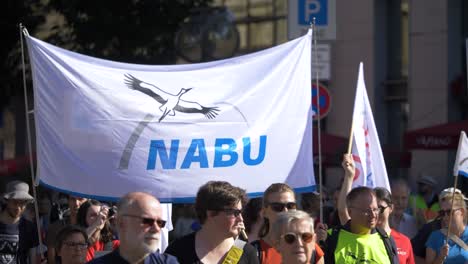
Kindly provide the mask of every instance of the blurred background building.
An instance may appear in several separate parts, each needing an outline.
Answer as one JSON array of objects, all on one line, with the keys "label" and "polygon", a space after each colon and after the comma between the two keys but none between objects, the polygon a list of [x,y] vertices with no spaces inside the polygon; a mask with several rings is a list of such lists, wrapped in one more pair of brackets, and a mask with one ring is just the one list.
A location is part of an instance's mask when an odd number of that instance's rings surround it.
[{"label": "blurred background building", "polygon": [[[465,40],[468,36],[468,2],[461,0],[371,0],[355,1],[331,0],[216,0],[215,5],[228,7],[233,14],[240,36],[240,46],[238,54],[248,53],[280,44],[303,33],[296,25],[315,16],[319,25],[318,42],[320,46],[319,60],[320,83],[328,87],[332,100],[330,112],[320,121],[323,133],[344,137],[346,142],[349,135],[359,61],[364,62],[366,84],[385,157],[390,178],[407,177],[413,185],[421,173],[429,174],[438,180],[440,188],[454,184],[452,173],[460,129],[468,130],[468,103],[466,79],[466,47]],[[345,147],[330,141],[324,141],[322,136],[323,151],[335,152],[335,157],[322,157],[328,160],[324,173],[326,184],[330,186],[338,186],[342,172],[338,165]],[[422,128],[429,128],[423,131],[418,131]]]}]

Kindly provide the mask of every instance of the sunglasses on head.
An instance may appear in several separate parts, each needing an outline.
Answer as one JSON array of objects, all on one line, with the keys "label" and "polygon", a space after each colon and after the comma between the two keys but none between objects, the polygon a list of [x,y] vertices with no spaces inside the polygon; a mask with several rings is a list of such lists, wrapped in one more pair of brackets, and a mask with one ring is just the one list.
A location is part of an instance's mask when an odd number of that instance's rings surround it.
[{"label": "sunglasses on head", "polygon": [[166,224],[166,222],[165,220],[149,218],[133,215],[132,215],[125,214],[121,216],[123,216],[137,218],[141,219],[141,222],[144,226],[149,227],[153,226],[155,221],[159,228],[164,228]]},{"label": "sunglasses on head", "polygon": [[289,210],[293,210],[297,208],[297,204],[294,202],[282,203],[276,202],[272,202],[267,205],[270,206],[273,211],[278,212],[282,212],[286,208]]},{"label": "sunglasses on head", "polygon": [[299,236],[303,242],[304,243],[308,244],[308,243],[312,242],[313,238],[313,234],[310,232],[306,232],[299,234],[294,233],[290,232],[283,235],[282,236],[283,240],[288,244],[292,244],[295,243]]}]

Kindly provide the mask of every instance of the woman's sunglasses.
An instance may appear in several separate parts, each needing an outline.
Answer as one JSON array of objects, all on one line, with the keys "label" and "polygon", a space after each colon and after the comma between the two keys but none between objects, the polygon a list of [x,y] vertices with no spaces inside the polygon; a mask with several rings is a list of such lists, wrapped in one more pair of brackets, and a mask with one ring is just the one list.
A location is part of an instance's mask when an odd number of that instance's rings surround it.
[{"label": "woman's sunglasses", "polygon": [[[451,211],[450,209],[446,209],[448,210],[439,210],[438,214],[439,214],[440,217],[449,216]],[[455,209],[452,210],[454,212],[460,209],[461,208],[457,208]]]},{"label": "woman's sunglasses", "polygon": [[297,204],[294,202],[282,203],[276,202],[272,202],[268,204],[273,211],[278,212],[282,212],[286,208],[289,210],[294,210],[297,208]]},{"label": "woman's sunglasses", "polygon": [[292,244],[300,237],[303,242],[304,243],[308,244],[308,243],[312,242],[313,238],[313,234],[310,232],[306,232],[299,234],[294,233],[290,232],[283,235],[282,236],[283,240],[288,244]]}]

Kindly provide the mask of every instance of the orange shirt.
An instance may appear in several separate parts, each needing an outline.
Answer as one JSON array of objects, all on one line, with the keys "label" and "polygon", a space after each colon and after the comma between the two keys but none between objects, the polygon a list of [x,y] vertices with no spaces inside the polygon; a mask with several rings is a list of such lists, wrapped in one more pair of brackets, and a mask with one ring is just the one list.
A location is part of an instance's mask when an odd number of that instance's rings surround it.
[{"label": "orange shirt", "polygon": [[[282,260],[280,253],[273,247],[267,243],[262,239],[260,241],[261,251],[262,257],[261,255],[262,263],[260,264],[281,264]],[[320,258],[324,256],[324,254],[323,250],[319,247],[317,243],[315,245],[315,262],[319,260]]]}]

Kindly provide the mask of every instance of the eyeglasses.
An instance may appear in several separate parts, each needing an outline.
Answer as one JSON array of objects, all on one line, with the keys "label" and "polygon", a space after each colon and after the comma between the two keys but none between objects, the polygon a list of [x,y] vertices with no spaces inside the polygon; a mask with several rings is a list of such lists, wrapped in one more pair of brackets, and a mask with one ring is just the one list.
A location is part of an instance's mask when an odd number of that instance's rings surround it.
[{"label": "eyeglasses", "polygon": [[306,232],[298,234],[290,232],[283,235],[282,236],[283,240],[288,244],[292,244],[300,237],[303,242],[304,243],[308,244],[308,243],[312,242],[313,238],[313,234],[310,232]]},{"label": "eyeglasses", "polygon": [[215,210],[213,211],[224,212],[226,215],[231,216],[238,217],[240,214],[241,216],[242,210],[238,209],[228,208],[226,209],[221,209]]},{"label": "eyeglasses", "polygon": [[[450,214],[450,212],[451,210],[449,209],[445,210],[439,210],[438,214],[439,214],[440,217],[449,216]],[[456,211],[462,208],[456,208],[458,209],[454,209],[451,211],[455,212]]]},{"label": "eyeglasses", "polygon": [[166,222],[165,220],[149,218],[133,215],[125,214],[121,216],[123,216],[137,218],[141,219],[141,223],[147,227],[149,227],[153,226],[155,221],[159,228],[164,228],[166,224]]},{"label": "eyeglasses", "polygon": [[370,216],[371,214],[375,215],[379,215],[378,214],[383,212],[386,208],[386,207],[382,209],[382,208],[367,209],[363,209],[355,207],[351,207],[349,208],[353,208],[359,211],[364,215],[366,216]]},{"label": "eyeglasses", "polygon": [[294,202],[283,203],[275,202],[270,202],[272,203],[268,203],[268,207],[269,205],[273,211],[278,212],[282,212],[286,208],[289,210],[294,210],[297,208],[297,204]]},{"label": "eyeglasses", "polygon": [[64,245],[71,248],[76,248],[82,250],[86,249],[88,248],[88,244],[86,243],[75,242],[67,241],[68,242],[63,242],[63,246]]},{"label": "eyeglasses", "polygon": [[378,206],[379,210],[379,213],[382,214],[384,213],[387,208],[389,208],[389,206]]}]

